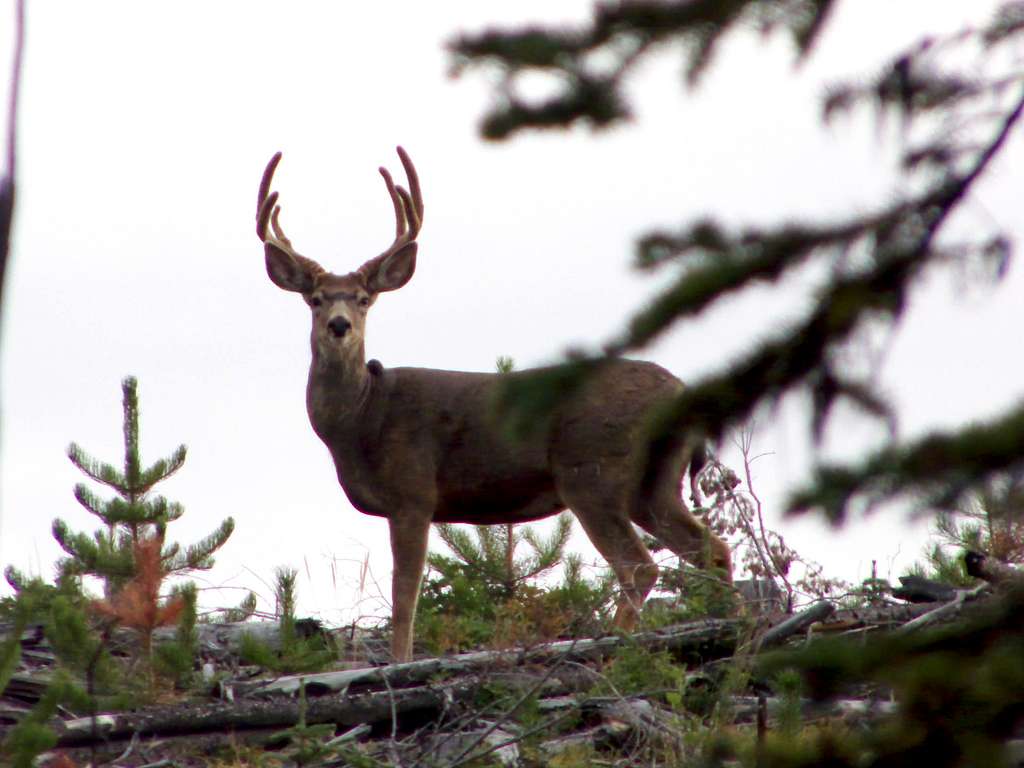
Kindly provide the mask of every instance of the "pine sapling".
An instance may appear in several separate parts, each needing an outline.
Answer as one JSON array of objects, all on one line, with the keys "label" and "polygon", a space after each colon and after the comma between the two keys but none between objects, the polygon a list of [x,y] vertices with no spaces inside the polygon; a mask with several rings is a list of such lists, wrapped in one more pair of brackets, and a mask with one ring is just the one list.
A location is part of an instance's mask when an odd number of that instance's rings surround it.
[{"label": "pine sapling", "polygon": [[[91,535],[73,532],[64,521],[57,519],[53,521],[53,535],[68,556],[59,563],[61,578],[78,578],[87,574],[103,580],[105,597],[110,598],[136,574],[135,546],[144,540],[163,539],[166,526],[181,517],[184,511],[182,505],[150,494],[154,486],[170,477],[183,466],[187,448],[182,444],[169,456],[144,468],[139,451],[139,410],[136,378],[128,377],[122,381],[123,431],[124,454],[122,468],[94,459],[74,442],[68,447],[68,455],[73,464],[92,480],[112,488],[117,496],[105,500],[95,494],[82,482],[73,491],[78,502],[101,521],[103,528]],[[195,569],[207,570],[213,566],[212,553],[224,544],[233,531],[234,521],[229,516],[210,536],[183,550],[177,543],[167,546],[160,554],[162,570],[167,574],[180,574]]]},{"label": "pine sapling", "polygon": [[115,624],[135,630],[139,634],[143,658],[147,666],[151,691],[154,683],[152,661],[152,639],[154,630],[158,627],[173,624],[185,608],[186,600],[180,593],[167,600],[160,600],[160,589],[168,573],[161,557],[163,542],[162,535],[141,539],[133,545],[136,575],[109,598],[92,602],[92,608],[97,614],[108,619]]}]

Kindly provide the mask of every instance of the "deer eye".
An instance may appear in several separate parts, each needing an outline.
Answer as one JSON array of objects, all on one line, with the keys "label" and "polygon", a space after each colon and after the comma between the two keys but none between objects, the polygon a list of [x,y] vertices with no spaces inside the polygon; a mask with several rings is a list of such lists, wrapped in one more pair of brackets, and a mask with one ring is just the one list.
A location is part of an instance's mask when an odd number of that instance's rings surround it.
[{"label": "deer eye", "polygon": [[370,304],[370,300],[367,296],[362,296],[358,302],[360,307],[368,307]]},{"label": "deer eye", "polygon": [[313,297],[310,301],[311,306],[316,307],[320,307],[322,303],[321,299],[318,297]]}]

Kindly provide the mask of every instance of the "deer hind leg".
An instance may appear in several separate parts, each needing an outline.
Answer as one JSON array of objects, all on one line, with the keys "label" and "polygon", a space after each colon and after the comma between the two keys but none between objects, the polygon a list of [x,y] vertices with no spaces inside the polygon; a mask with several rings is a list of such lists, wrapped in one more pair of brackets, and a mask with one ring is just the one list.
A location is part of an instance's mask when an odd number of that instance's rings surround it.
[{"label": "deer hind leg", "polygon": [[672,487],[658,488],[650,499],[642,499],[631,508],[631,520],[660,541],[679,557],[698,567],[721,569],[726,578],[731,580],[731,556],[728,546],[704,526],[686,506],[673,483]]},{"label": "deer hind leg", "polygon": [[621,485],[601,481],[600,474],[595,472],[587,473],[581,468],[574,468],[559,480],[559,492],[564,503],[573,511],[591,542],[612,568],[621,587],[621,593],[617,601],[614,625],[626,631],[632,630],[636,625],[641,606],[657,580],[658,568],[630,521],[628,513],[627,495]]}]

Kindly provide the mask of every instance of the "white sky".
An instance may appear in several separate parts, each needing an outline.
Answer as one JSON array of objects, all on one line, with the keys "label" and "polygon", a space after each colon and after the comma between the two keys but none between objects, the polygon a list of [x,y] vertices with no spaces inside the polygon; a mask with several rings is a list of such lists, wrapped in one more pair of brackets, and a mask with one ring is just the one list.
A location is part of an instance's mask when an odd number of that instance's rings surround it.
[{"label": "white sky", "polygon": [[[890,195],[895,144],[882,144],[868,116],[823,129],[818,118],[821,90],[832,78],[866,75],[889,54],[926,32],[941,32],[987,16],[991,2],[846,0],[809,66],[795,72],[788,39],[740,36],[724,46],[696,94],[680,88],[681,60],[670,51],[648,63],[634,80],[638,121],[601,134],[575,130],[486,145],[474,132],[488,99],[487,79],[478,73],[450,81],[443,43],[456,32],[496,23],[581,18],[590,3],[529,1],[422,3],[119,2],[30,2],[19,145],[19,207],[3,317],[0,563],[49,576],[59,551],[49,532],[57,516],[79,531],[98,527],[71,495],[81,477],[63,454],[72,439],[100,458],[117,463],[121,455],[120,379],[129,373],[140,377],[143,459],[152,462],[184,441],[190,453],[182,472],[158,490],[187,507],[169,538],[191,544],[232,514],[238,527],[203,584],[256,589],[266,597],[275,565],[298,567],[303,608],[332,622],[353,616],[360,562],[368,555],[382,592],[390,592],[386,522],[352,511],[337,484],[329,456],[309,427],[304,406],[309,318],[303,303],[269,283],[253,228],[256,184],[270,154],[285,151],[277,177],[286,229],[299,250],[337,272],[349,271],[390,243],[393,214],[376,166],[398,167],[393,146],[404,144],[420,170],[427,207],[417,274],[404,290],[381,297],[370,319],[367,353],[385,364],[492,371],[496,355],[512,355],[520,368],[554,360],[570,345],[610,338],[662,280],[630,272],[633,239],[654,226],[673,226],[707,213],[731,223],[767,223],[869,210]],[[1020,394],[1021,271],[1015,267],[998,289],[962,292],[957,274],[930,282],[886,356],[881,379],[900,404],[902,435],[996,413]],[[801,405],[796,402],[760,420],[754,481],[773,523],[798,550],[844,578],[863,579],[876,559],[883,576],[895,576],[920,553],[924,533],[890,512],[834,534],[813,520],[784,520],[779,513],[786,492],[806,476],[811,463]],[[667,336],[645,354],[690,381],[799,315],[806,299],[807,279],[726,303],[709,317]],[[1002,226],[1020,239],[1019,185],[1010,169],[1022,159],[1015,145],[967,206],[978,227]],[[841,416],[831,434],[836,452],[850,456],[879,440],[878,429]],[[10,61],[10,1],[0,11],[0,66]],[[206,605],[233,603],[242,593],[210,593]],[[381,612],[379,604],[361,602],[357,610]]]}]

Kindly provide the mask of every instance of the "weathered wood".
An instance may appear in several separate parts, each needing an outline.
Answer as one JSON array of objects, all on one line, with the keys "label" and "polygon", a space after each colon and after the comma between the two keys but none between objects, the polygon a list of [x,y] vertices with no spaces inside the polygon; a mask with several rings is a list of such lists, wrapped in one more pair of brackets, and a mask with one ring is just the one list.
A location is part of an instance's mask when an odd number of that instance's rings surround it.
[{"label": "weathered wood", "polygon": [[[289,698],[269,701],[258,700],[154,709],[140,712],[103,715],[98,735],[105,740],[127,739],[134,734],[164,736],[218,732],[226,730],[291,726],[298,722],[302,702]],[[393,713],[400,718],[413,713],[437,713],[453,703],[469,701],[481,685],[481,678],[470,677],[439,686],[423,686],[404,690],[373,692],[352,696],[328,696],[308,699],[305,717],[308,724],[332,722],[344,727],[391,721]],[[90,718],[81,718],[64,724],[58,739],[59,746],[87,745],[92,739],[92,724]]]},{"label": "weathered wood", "polygon": [[429,758],[429,763],[440,765],[450,765],[465,762],[465,758],[485,755],[504,766],[514,766],[519,764],[520,754],[517,742],[518,734],[499,728],[485,729],[478,728],[454,733],[441,733],[430,736],[421,750],[420,758]]},{"label": "weathered wood", "polygon": [[976,599],[990,588],[986,583],[970,590],[957,590],[955,598],[951,601],[931,610],[894,630],[894,634],[901,635],[908,634],[934,624],[952,619],[960,615],[968,603]]},{"label": "weathered wood", "polygon": [[[328,692],[332,695],[310,696],[306,716],[307,723],[334,722],[344,726],[389,721],[393,712],[399,717],[413,711],[439,712],[444,707],[472,696],[482,681],[494,682],[494,669],[519,667],[529,664],[552,664],[561,659],[578,661],[605,657],[626,643],[657,650],[667,649],[676,653],[705,660],[728,655],[734,649],[741,624],[739,620],[702,620],[633,636],[557,642],[526,650],[467,653],[448,659],[433,659],[384,667],[281,678],[263,687],[262,693],[295,694],[304,683],[308,694]],[[299,702],[292,698],[266,700],[252,696],[239,702],[153,710],[136,713],[104,715],[100,734],[107,739],[123,739],[137,732],[141,735],[169,735],[290,725],[297,722]],[[65,723],[60,740],[61,745],[87,744],[92,735],[92,722],[87,718]],[[560,695],[593,682],[579,677],[575,683],[550,679],[542,694]],[[455,681],[441,686],[396,687],[397,682],[407,685],[442,674],[454,675]],[[390,685],[390,690],[351,694],[352,685],[369,683]],[[541,678],[526,678],[519,682],[524,686]],[[342,697],[335,693],[340,690],[348,692]]]},{"label": "weathered wood", "polygon": [[[804,721],[823,718],[837,718],[865,719],[895,714],[897,707],[894,702],[860,699],[843,699],[817,702],[803,697],[800,701],[801,717]],[[758,719],[761,701],[758,696],[735,695],[729,699],[733,715],[733,722],[740,724],[753,723]],[[790,704],[780,697],[767,696],[763,699],[767,716],[771,720],[777,719],[781,711]]]},{"label": "weathered wood", "polygon": [[699,661],[706,661],[731,655],[734,651],[742,622],[736,619],[705,619],[632,635],[555,642],[524,649],[474,652],[384,666],[280,677],[270,681],[246,681],[233,684],[235,695],[263,695],[297,694],[301,684],[313,695],[350,690],[355,687],[385,684],[398,687],[423,681],[439,675],[465,674],[500,668],[513,668],[529,664],[549,664],[562,660],[579,661],[602,658],[612,655],[625,644],[638,646],[653,650],[666,650]]},{"label": "weathered wood", "polygon": [[620,743],[626,739],[630,731],[630,727],[626,723],[617,722],[602,724],[585,730],[542,742],[539,746],[539,753],[549,761],[553,760],[566,753],[572,751],[597,750],[612,744]]},{"label": "weathered wood", "polygon": [[951,585],[914,575],[899,576],[901,586],[893,589],[891,594],[895,598],[915,603],[924,602],[947,602],[955,597],[955,588]]},{"label": "weathered wood", "polygon": [[832,615],[820,622],[815,628],[815,634],[843,632],[853,629],[868,628],[887,629],[897,627],[935,609],[935,603],[879,603],[856,608],[845,608],[836,610]]},{"label": "weathered wood", "polygon": [[761,638],[760,645],[761,649],[768,649],[779,645],[792,636],[806,629],[815,623],[824,620],[835,612],[835,605],[828,601],[819,601],[768,630]]}]

